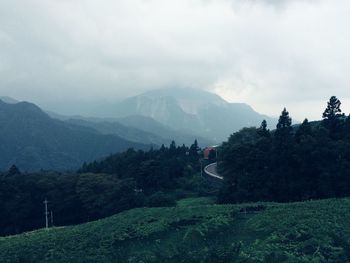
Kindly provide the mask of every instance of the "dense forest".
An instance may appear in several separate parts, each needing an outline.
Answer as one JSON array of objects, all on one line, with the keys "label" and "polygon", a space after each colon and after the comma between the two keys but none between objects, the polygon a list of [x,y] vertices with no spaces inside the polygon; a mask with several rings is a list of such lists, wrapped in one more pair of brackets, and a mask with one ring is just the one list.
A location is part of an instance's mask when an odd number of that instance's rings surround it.
[{"label": "dense forest", "polygon": [[223,144],[220,151],[219,171],[225,176],[225,182],[219,196],[220,202],[273,201],[284,202],[333,197],[350,196],[350,116],[345,116],[340,110],[341,102],[334,96],[331,97],[323,114],[323,120],[310,123],[306,118],[301,125],[292,126],[292,121],[286,109],[284,109],[279,119],[276,129],[272,131],[267,130],[267,121],[263,121],[259,128],[245,128],[238,132],[231,135],[228,141]]},{"label": "dense forest", "polygon": [[210,184],[199,175],[200,171],[199,152],[197,141],[189,147],[184,146],[178,147],[173,141],[169,147],[162,146],[159,150],[146,151],[129,149],[125,152],[113,155],[101,161],[85,165],[75,173],[42,172],[32,173],[22,173],[15,165],[7,172],[0,175],[0,235],[12,234],[44,227],[44,199],[49,200],[49,212],[53,211],[53,224],[57,226],[81,223],[112,215],[121,211],[137,207],[143,207],[170,206],[175,205],[176,200],[182,198],[208,195],[212,190]]}]

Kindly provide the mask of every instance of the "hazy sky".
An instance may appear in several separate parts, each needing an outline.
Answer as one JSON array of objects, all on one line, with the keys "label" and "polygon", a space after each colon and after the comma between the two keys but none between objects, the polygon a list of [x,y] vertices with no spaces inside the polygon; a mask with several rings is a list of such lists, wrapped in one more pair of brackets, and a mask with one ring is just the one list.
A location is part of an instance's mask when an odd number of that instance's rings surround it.
[{"label": "hazy sky", "polygon": [[66,113],[81,113],[85,106],[100,102],[110,102],[151,89],[172,86],[199,88],[215,92],[232,102],[246,102],[260,112],[277,116],[285,105],[292,116],[300,120],[306,117],[313,119],[319,118],[329,97],[335,95],[342,100],[344,112],[350,113],[350,15],[350,0],[207,0],[93,0],[0,0],[0,94],[35,102],[46,108]]}]

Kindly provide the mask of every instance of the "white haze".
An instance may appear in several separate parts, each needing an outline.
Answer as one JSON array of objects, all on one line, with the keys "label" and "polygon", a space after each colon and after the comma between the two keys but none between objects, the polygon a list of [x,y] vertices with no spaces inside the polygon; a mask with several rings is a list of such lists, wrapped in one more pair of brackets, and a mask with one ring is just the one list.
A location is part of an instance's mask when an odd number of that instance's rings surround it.
[{"label": "white haze", "polygon": [[318,120],[329,97],[334,94],[342,100],[344,112],[350,112],[350,51],[350,32],[348,28],[350,21],[350,2],[345,0],[284,0],[264,0],[211,0],[118,0],[93,1],[89,0],[0,0],[0,94],[35,102],[48,109],[68,114],[80,114],[93,105],[108,103],[155,88],[178,87],[191,87],[215,92],[232,102],[246,102],[262,113],[276,115],[286,106],[294,118],[301,120],[305,117]]}]

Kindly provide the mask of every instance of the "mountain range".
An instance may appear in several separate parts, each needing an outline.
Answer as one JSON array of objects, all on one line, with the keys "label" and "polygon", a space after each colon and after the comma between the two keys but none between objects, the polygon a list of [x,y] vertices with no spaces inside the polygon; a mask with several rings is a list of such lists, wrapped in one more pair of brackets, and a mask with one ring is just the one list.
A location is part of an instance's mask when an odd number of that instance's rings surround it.
[{"label": "mountain range", "polygon": [[78,168],[84,162],[88,162],[107,155],[125,150],[131,147],[138,149],[148,149],[150,146],[144,144],[128,141],[116,135],[105,135],[100,133],[93,129],[65,122],[51,118],[37,106],[31,103],[26,102],[12,103],[6,103],[0,100],[0,170],[8,169],[13,164],[15,164],[24,170],[30,171],[42,169],[65,170]]},{"label": "mountain range", "polygon": [[105,118],[74,116],[65,116],[52,112],[42,110],[34,104],[27,102],[20,102],[9,97],[0,97],[0,170],[6,169],[14,163],[27,171],[42,169],[64,170],[78,168],[82,163],[98,159],[110,154],[122,151],[128,148],[147,149],[151,147],[158,147],[162,144],[169,145],[173,139],[178,145],[185,144],[190,146],[196,138],[201,147],[220,143],[233,133],[243,127],[260,125],[263,119],[267,120],[270,126],[276,123],[275,119],[260,114],[253,110],[249,105],[241,103],[230,103],[215,94],[200,90],[176,88],[155,90],[132,97],[108,106],[109,111],[104,113]]}]

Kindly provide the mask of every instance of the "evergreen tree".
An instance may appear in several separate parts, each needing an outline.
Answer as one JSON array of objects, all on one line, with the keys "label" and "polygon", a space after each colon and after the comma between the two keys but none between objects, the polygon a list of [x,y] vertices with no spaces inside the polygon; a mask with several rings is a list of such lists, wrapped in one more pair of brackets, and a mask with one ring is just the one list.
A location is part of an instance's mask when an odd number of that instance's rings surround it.
[{"label": "evergreen tree", "polygon": [[323,123],[325,127],[329,130],[330,136],[333,140],[334,139],[338,138],[339,132],[341,132],[341,128],[342,124],[341,118],[344,118],[344,114],[341,113],[341,109],[340,108],[341,104],[340,100],[338,100],[336,96],[332,96],[327,104],[327,106],[322,116],[323,116]]},{"label": "evergreen tree", "polygon": [[322,116],[323,116],[323,119],[326,120],[333,121],[338,119],[342,116],[344,116],[345,115],[341,114],[341,110],[340,108],[341,104],[340,100],[338,100],[336,96],[332,96],[327,104],[327,106]]},{"label": "evergreen tree", "polygon": [[289,112],[284,108],[279,118],[279,120],[277,126],[276,125],[277,130],[282,129],[289,129],[289,131],[292,123],[292,119],[289,116]]},{"label": "evergreen tree", "polygon": [[292,121],[286,108],[284,108],[280,116],[274,136],[273,140],[274,142],[274,150],[272,154],[273,155],[271,164],[275,167],[273,176],[275,185],[272,188],[275,194],[279,201],[286,201],[290,195],[289,190],[289,185],[291,181],[292,176],[292,169],[290,169],[293,165],[293,161],[292,155],[293,147],[292,126],[291,128]]},{"label": "evergreen tree", "polygon": [[285,142],[290,141],[291,134],[292,130],[291,123],[292,125],[292,120],[289,116],[289,112],[284,108],[279,118],[278,125],[277,123],[275,134],[275,142],[278,142],[276,143],[281,144],[281,142]]},{"label": "evergreen tree", "polygon": [[267,128],[267,124],[266,120],[263,120],[259,128],[258,127],[258,131],[257,131],[259,135],[264,137],[268,137],[270,134],[269,130]]}]

